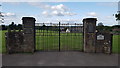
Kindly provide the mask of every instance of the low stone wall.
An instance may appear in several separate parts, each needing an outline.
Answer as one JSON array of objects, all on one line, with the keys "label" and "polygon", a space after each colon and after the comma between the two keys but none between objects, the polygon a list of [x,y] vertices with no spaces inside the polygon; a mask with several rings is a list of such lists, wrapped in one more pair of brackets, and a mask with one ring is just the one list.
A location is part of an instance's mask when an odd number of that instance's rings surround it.
[{"label": "low stone wall", "polygon": [[14,30],[14,31],[9,30],[9,31],[5,33],[6,43],[7,54],[8,53],[12,53],[21,52],[25,51],[23,49],[24,42],[23,44],[23,38],[24,40],[23,36],[23,32],[22,31],[18,31],[18,32]]},{"label": "low stone wall", "polygon": [[33,53],[34,51],[33,39],[29,39],[29,38],[33,37],[25,34],[24,33],[23,31],[17,31],[13,30],[15,31],[9,30],[9,31],[5,33],[6,45],[6,47],[7,53],[11,54],[9,53],[21,53],[25,52],[25,53],[29,52]]},{"label": "low stone wall", "polygon": [[34,30],[35,26],[35,18],[31,17],[24,17],[22,18],[23,22],[23,31],[19,30],[20,31],[14,30],[7,30],[9,31],[5,34],[6,36],[6,48],[8,53],[24,52],[28,52],[33,53],[35,50],[35,28]]},{"label": "low stone wall", "polygon": [[109,32],[103,31],[105,32],[97,32],[96,35],[97,33],[96,37],[97,35],[96,40],[96,52],[99,53],[100,52],[110,54],[112,53],[112,37],[113,35]]}]

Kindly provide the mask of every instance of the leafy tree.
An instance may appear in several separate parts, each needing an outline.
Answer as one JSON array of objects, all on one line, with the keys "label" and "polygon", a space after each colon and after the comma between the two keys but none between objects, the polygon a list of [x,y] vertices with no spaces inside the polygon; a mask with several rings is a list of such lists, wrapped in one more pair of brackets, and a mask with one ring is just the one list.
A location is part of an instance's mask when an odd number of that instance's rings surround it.
[{"label": "leafy tree", "polygon": [[100,31],[104,30],[104,26],[102,22],[100,22],[99,24],[98,22],[97,30]]},{"label": "leafy tree", "polygon": [[18,26],[18,30],[22,30],[22,24],[18,24],[17,28]]},{"label": "leafy tree", "polygon": [[99,25],[97,26],[104,26],[102,22],[101,22],[97,24]]},{"label": "leafy tree", "polygon": [[0,27],[3,27],[0,29],[5,30],[9,29],[14,30],[12,29],[18,30],[22,30],[22,24],[17,24],[19,25],[14,24],[14,22],[10,23],[12,24],[6,25],[1,25]]},{"label": "leafy tree", "polygon": [[7,27],[4,25],[0,25],[2,26],[2,30],[7,30]]},{"label": "leafy tree", "polygon": [[9,27],[11,30],[15,29],[15,25],[13,21],[9,26]]},{"label": "leafy tree", "polygon": [[119,14],[115,14],[116,20],[120,20],[120,12]]},{"label": "leafy tree", "polygon": [[43,27],[45,27],[46,26],[43,22]]},{"label": "leafy tree", "polygon": [[120,25],[113,25],[112,28],[120,28]]}]

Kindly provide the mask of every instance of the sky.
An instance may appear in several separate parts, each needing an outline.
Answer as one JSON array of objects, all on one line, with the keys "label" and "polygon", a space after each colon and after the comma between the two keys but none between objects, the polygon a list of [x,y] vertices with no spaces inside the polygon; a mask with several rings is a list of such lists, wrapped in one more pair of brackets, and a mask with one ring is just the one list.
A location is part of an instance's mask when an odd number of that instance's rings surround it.
[{"label": "sky", "polygon": [[0,2],[118,2],[120,0],[0,0]]},{"label": "sky", "polygon": [[34,17],[36,19],[36,23],[44,23],[42,22],[46,23],[57,22],[61,21],[59,22],[76,23],[84,23],[81,21],[85,18],[97,18],[97,24],[101,22],[105,25],[111,26],[113,25],[117,25],[118,23],[113,15],[113,14],[117,13],[118,9],[118,3],[116,2],[3,2],[1,3],[2,7],[1,6],[2,10],[0,10],[4,13],[2,13],[4,16],[4,23],[1,24],[5,24],[7,25],[11,23],[11,22],[15,22],[17,24],[22,24],[22,17]]}]

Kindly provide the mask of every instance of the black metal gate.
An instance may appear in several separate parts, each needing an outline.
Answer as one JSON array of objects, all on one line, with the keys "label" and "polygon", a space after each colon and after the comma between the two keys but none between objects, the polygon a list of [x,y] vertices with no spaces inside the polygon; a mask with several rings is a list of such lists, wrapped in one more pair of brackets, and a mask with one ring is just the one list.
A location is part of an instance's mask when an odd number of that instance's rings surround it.
[{"label": "black metal gate", "polygon": [[81,24],[77,23],[62,23],[58,22],[60,23],[36,23],[35,25],[36,45],[36,50],[45,51],[82,51],[83,49],[83,26]]}]

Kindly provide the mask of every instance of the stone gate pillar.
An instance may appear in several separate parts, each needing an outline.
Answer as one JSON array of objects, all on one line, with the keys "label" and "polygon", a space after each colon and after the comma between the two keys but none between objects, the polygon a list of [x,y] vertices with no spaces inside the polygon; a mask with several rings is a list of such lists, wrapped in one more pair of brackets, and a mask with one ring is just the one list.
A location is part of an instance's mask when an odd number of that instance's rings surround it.
[{"label": "stone gate pillar", "polygon": [[83,19],[84,33],[84,52],[95,52],[96,38],[96,23],[97,19],[95,18],[86,18],[84,19]]},{"label": "stone gate pillar", "polygon": [[23,22],[23,35],[24,39],[23,43],[24,41],[24,47],[23,45],[24,52],[34,52],[35,48],[35,28],[34,30],[35,26],[35,18],[31,17],[24,17],[22,18]]}]

